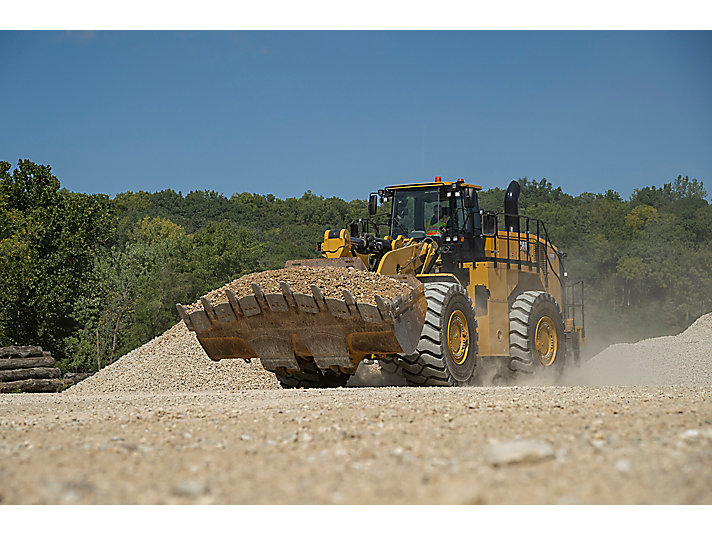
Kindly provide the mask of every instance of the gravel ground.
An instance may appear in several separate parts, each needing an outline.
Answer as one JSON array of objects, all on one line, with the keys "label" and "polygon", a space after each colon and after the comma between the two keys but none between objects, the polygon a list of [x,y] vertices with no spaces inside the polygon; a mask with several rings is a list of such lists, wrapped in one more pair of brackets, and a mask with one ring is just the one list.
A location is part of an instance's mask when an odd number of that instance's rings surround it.
[{"label": "gravel ground", "polygon": [[0,403],[0,503],[479,503],[712,503],[712,388],[675,387],[653,388],[542,387],[456,388],[407,388],[387,387],[326,390],[244,391],[235,393],[67,395],[63,394],[1,395]]},{"label": "gravel ground", "polygon": [[[356,387],[331,390],[279,390],[276,381],[256,362],[210,361],[183,322],[63,394],[21,394],[0,396],[0,503],[515,503],[629,503],[712,504],[712,357],[712,315],[706,315],[680,336],[653,339],[630,345],[610,347],[566,379],[590,385],[457,388]],[[377,365],[366,365],[352,385],[383,384]],[[652,385],[611,387],[614,382]]]},{"label": "gravel ground", "polygon": [[[320,288],[325,297],[343,299],[342,289],[350,291],[357,301],[375,304],[374,295],[379,294],[386,300],[390,300],[401,294],[409,293],[411,289],[406,283],[384,275],[350,267],[318,267],[300,266],[248,274],[218,289],[212,291],[204,296],[215,304],[229,301],[224,291],[229,288],[239,297],[253,293],[251,287],[252,282],[259,284],[265,293],[281,293],[279,282],[287,282],[296,293],[312,294],[310,285],[314,284]],[[199,301],[185,307],[190,311],[204,308]]]}]

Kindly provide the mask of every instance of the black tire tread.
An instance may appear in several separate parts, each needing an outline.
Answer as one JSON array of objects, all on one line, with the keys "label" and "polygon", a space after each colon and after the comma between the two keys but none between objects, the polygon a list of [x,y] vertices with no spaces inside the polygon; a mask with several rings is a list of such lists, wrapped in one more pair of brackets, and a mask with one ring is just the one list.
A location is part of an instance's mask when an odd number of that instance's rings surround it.
[{"label": "black tire tread", "polygon": [[519,295],[510,308],[509,322],[510,359],[508,368],[516,375],[532,375],[536,370],[532,347],[530,345],[529,327],[531,314],[537,300],[544,299],[553,303],[561,317],[560,307],[552,295],[543,291],[528,291]]},{"label": "black tire tread", "polygon": [[[425,294],[428,304],[424,327],[415,353],[398,355],[396,361],[407,384],[413,386],[453,386],[457,383],[448,373],[442,349],[442,315],[445,304],[454,294],[460,294],[465,297],[471,306],[471,301],[463,285],[451,282],[425,283]],[[475,338],[474,342],[475,354],[477,343]],[[472,314],[474,318],[474,309]]]}]

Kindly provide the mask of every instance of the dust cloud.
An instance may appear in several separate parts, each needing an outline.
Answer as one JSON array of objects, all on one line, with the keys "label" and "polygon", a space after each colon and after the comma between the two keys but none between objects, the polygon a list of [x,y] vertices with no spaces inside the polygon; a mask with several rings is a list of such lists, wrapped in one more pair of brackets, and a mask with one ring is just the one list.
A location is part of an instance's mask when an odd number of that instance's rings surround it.
[{"label": "dust cloud", "polygon": [[359,366],[355,375],[348,380],[347,387],[371,387],[394,386],[405,386],[406,382],[400,373],[384,371],[381,367],[379,362],[375,361],[370,361],[364,360]]},{"label": "dust cloud", "polygon": [[571,369],[559,381],[559,385],[622,386],[712,386],[712,312],[701,317],[686,330],[678,335],[647,339],[636,343],[628,344],[624,343],[612,345],[582,364],[579,368]]}]

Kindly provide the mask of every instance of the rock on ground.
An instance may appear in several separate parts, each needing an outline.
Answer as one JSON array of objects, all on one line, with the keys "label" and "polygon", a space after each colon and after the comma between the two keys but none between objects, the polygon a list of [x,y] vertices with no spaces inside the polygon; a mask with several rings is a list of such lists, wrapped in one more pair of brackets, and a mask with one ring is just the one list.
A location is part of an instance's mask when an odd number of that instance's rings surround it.
[{"label": "rock on ground", "polygon": [[551,444],[545,441],[539,440],[514,440],[490,445],[485,452],[485,460],[490,464],[494,466],[498,466],[521,463],[533,463],[544,460],[555,458],[555,451]]}]

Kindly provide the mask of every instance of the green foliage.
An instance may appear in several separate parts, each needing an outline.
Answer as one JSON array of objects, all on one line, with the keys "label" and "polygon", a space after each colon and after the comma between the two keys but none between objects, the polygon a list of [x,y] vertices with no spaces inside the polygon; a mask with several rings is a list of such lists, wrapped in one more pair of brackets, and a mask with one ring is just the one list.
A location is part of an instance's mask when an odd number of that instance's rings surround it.
[{"label": "green foliage", "polygon": [[[298,198],[279,199],[272,195],[237,193],[229,198],[213,191],[194,191],[185,195],[173,191],[121,193],[111,200],[104,195],[84,195],[63,190],[50,168],[22,159],[14,170],[9,163],[0,161],[0,271],[4,276],[0,278],[0,343],[40,344],[60,358],[63,370],[84,371],[103,367],[171,327],[178,319],[174,303],[188,303],[233,279],[253,271],[283,267],[285,260],[316,257],[315,247],[327,229],[347,227],[350,221],[368,216],[366,201],[319,197],[310,191]],[[680,176],[668,184],[637,189],[627,201],[614,191],[571,196],[546,180],[521,179],[521,213],[544,220],[552,241],[567,252],[566,264],[570,280],[586,280],[586,322],[589,344],[596,350],[606,343],[679,332],[698,316],[712,309],[712,209],[701,181]],[[506,185],[480,192],[481,208],[502,211]],[[380,204],[377,218],[386,222],[390,205]]]},{"label": "green foliage", "polygon": [[255,233],[245,228],[239,228],[229,221],[212,222],[193,235],[186,234],[181,226],[159,217],[146,217],[136,222],[128,231],[129,238],[121,248],[115,246],[102,252],[97,258],[90,276],[86,278],[83,296],[77,300],[73,315],[82,328],[67,340],[67,353],[72,356],[63,363],[67,369],[96,369],[111,364],[120,356],[160,334],[176,322],[175,304],[192,302],[199,296],[244,274],[257,270],[265,247],[255,239]]},{"label": "green foliage", "polygon": [[60,190],[59,180],[53,175],[49,166],[38,165],[22,159],[12,173],[10,163],[0,161],[0,273],[0,296],[4,304],[0,309],[0,331],[5,342],[24,344],[38,344],[54,348],[58,356],[62,356],[62,340],[77,329],[71,313],[85,274],[89,271],[98,248],[110,238],[112,230],[108,196],[100,195],[86,195]]},{"label": "green foliage", "polygon": [[629,214],[625,218],[626,223],[633,231],[638,231],[646,227],[649,223],[658,221],[659,218],[657,209],[652,206],[646,205],[640,205],[633,208]]}]

